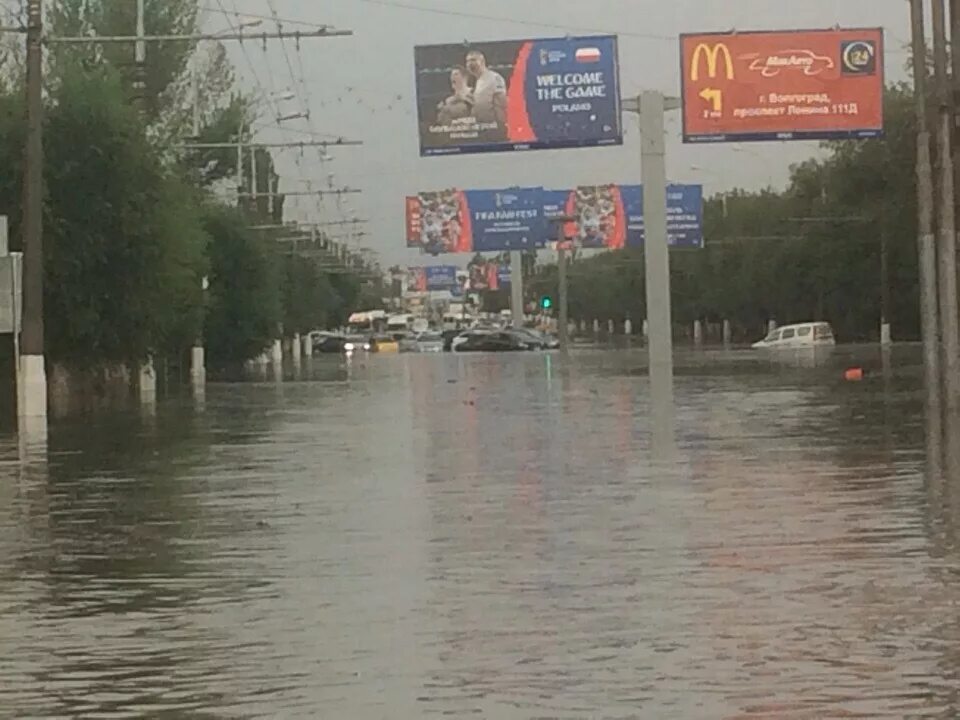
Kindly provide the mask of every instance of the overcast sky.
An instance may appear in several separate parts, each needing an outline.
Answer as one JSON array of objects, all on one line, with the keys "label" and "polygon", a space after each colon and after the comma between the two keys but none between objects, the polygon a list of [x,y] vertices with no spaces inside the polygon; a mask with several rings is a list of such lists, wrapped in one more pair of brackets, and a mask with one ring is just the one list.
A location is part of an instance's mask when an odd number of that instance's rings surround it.
[{"label": "overcast sky", "polygon": [[[568,187],[609,182],[636,183],[640,181],[639,147],[636,116],[625,115],[626,141],[623,147],[466,156],[455,158],[420,159],[414,91],[413,47],[422,44],[613,32],[619,36],[622,90],[629,97],[644,89],[656,89],[676,96],[679,92],[678,35],[683,32],[846,26],[882,26],[886,32],[886,74],[890,81],[906,79],[909,9],[906,0],[593,0],[249,0],[204,0],[210,28],[219,29],[236,20],[235,12],[331,25],[355,33],[352,37],[302,41],[299,52],[293,42],[271,43],[265,53],[257,42],[231,48],[242,86],[267,92],[291,87],[299,98],[282,104],[281,111],[289,113],[309,108],[311,119],[285,123],[283,131],[264,126],[260,139],[300,139],[310,131],[364,141],[363,147],[337,149],[325,163],[316,151],[284,153],[278,157],[285,191],[328,185],[358,187],[364,194],[325,202],[326,220],[353,214],[370,220],[367,237],[353,239],[353,245],[375,249],[384,264],[437,264],[404,247],[403,198],[420,190],[522,186]],[[815,142],[759,143],[731,146],[684,146],[680,141],[680,116],[674,112],[667,122],[669,175],[673,182],[702,182],[709,193],[736,187],[783,186],[790,165],[818,152]],[[291,199],[289,216],[303,220],[317,220],[316,201]],[[260,29],[274,29],[273,21],[264,23]]]}]

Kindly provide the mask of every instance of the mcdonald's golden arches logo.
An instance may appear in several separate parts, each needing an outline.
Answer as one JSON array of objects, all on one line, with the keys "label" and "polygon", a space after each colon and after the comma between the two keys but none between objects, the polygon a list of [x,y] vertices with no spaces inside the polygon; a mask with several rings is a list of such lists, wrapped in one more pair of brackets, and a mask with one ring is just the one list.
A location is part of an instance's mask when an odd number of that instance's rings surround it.
[{"label": "mcdonald's golden arches logo", "polygon": [[728,46],[724,43],[718,43],[711,46],[705,43],[700,43],[693,53],[690,71],[690,78],[693,83],[699,80],[702,61],[705,57],[707,74],[709,78],[713,79],[717,78],[721,56],[724,62],[725,75],[728,80],[734,80],[734,66],[732,56]]}]

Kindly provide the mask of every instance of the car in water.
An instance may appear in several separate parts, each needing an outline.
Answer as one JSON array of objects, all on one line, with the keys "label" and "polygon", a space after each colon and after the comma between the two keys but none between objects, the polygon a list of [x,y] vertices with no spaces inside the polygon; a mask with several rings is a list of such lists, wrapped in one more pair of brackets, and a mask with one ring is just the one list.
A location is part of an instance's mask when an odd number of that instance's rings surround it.
[{"label": "car in water", "polygon": [[533,329],[527,328],[513,328],[511,331],[535,346],[535,349],[541,349],[546,350],[559,348],[559,340],[554,337]]},{"label": "car in water", "polygon": [[440,333],[432,332],[424,332],[416,336],[413,340],[413,348],[412,352],[421,353],[440,353],[444,352],[444,339]]},{"label": "car in water", "polygon": [[371,352],[378,353],[398,353],[400,350],[400,338],[391,335],[383,334],[379,334],[371,338],[370,345]]},{"label": "car in water", "polygon": [[346,342],[344,346],[344,352],[350,353],[354,353],[363,351],[368,352],[372,349],[370,338],[363,335],[351,335],[346,337]]},{"label": "car in water", "polygon": [[460,332],[451,340],[450,347],[451,351],[457,352],[463,344],[472,339],[485,336],[491,334],[490,330],[474,328]]},{"label": "car in water", "polygon": [[343,353],[348,340],[345,336],[331,333],[316,334],[312,338],[312,348],[313,354],[338,354]]},{"label": "car in water", "polygon": [[752,348],[763,350],[798,349],[832,348],[837,344],[831,324],[824,322],[809,322],[787,325],[773,330],[763,339],[753,344]]},{"label": "car in water", "polygon": [[456,346],[456,352],[521,352],[536,349],[531,343],[515,333],[507,331],[476,333],[471,335],[463,342]]}]

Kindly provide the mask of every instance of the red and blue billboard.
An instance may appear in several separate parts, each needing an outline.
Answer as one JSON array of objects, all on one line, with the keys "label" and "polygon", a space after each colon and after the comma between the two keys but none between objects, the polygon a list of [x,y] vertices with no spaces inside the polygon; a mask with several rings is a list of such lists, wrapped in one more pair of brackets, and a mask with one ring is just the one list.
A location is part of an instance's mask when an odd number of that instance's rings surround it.
[{"label": "red and blue billboard", "polygon": [[[644,199],[642,185],[609,185],[581,186],[573,190],[544,191],[544,213],[549,223],[549,218],[567,215],[577,219],[566,226],[565,235],[576,247],[591,248],[622,249],[626,247],[642,247],[645,242]],[[684,248],[702,248],[704,240],[703,229],[703,191],[700,185],[669,185],[667,196],[668,222],[668,241],[671,247]]]},{"label": "red and blue billboard", "polygon": [[414,50],[421,156],[614,145],[623,143],[617,38],[613,35],[419,46]]},{"label": "red and blue billboard", "polygon": [[459,285],[457,277],[458,268],[454,266],[445,266],[408,267],[408,292],[419,292],[450,291]]},{"label": "red and blue billboard", "polygon": [[514,188],[501,190],[452,190],[424,193],[407,199],[407,245],[434,255],[445,253],[496,252],[533,249],[544,246],[548,231],[544,213],[542,188]]}]

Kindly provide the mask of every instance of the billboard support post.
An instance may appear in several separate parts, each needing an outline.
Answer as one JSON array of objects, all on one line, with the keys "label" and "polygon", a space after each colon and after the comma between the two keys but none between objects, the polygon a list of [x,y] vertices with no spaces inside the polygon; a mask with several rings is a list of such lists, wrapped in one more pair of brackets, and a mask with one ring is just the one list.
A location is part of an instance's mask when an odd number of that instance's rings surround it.
[{"label": "billboard support post", "polygon": [[665,128],[664,115],[667,110],[680,108],[679,100],[665,97],[658,91],[644,91],[639,98],[637,108],[640,118],[642,178],[644,188],[646,301],[649,326],[649,359],[651,383],[673,383],[673,353],[669,250],[667,228],[667,185]]},{"label": "billboard support post", "polygon": [[519,251],[510,251],[511,280],[511,306],[513,326],[521,329],[524,325],[524,301],[523,270],[522,253]]}]

